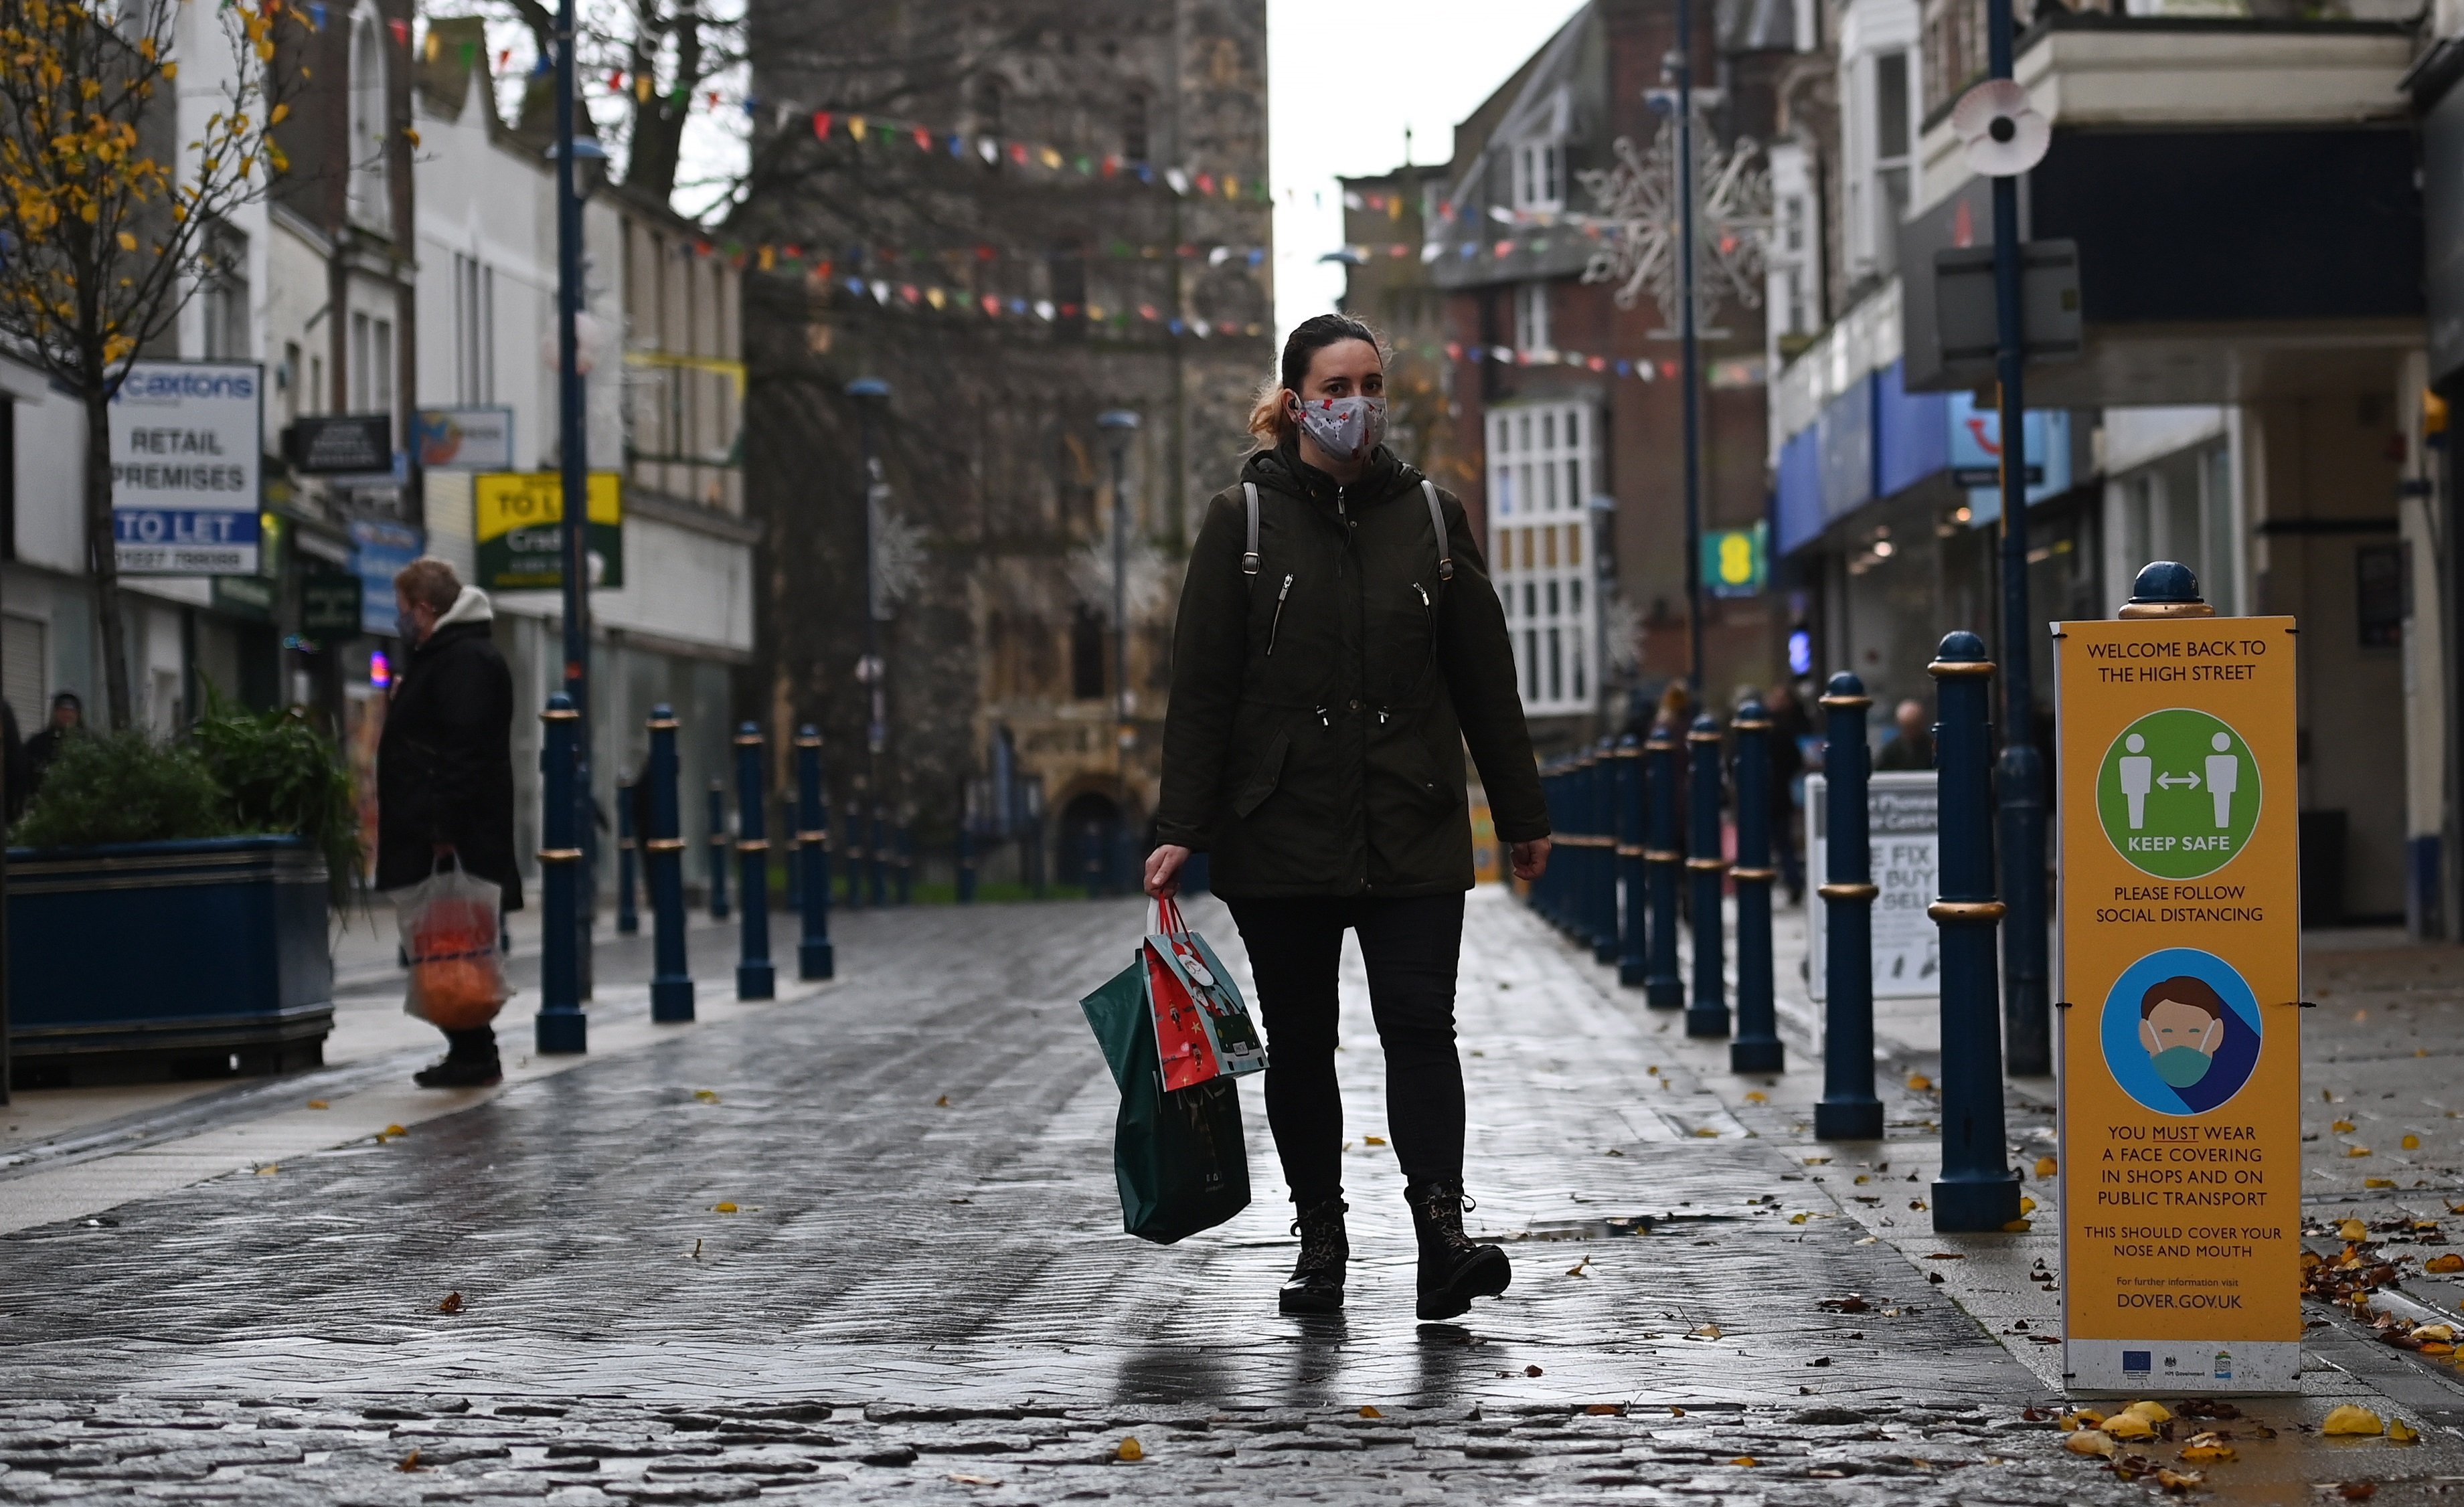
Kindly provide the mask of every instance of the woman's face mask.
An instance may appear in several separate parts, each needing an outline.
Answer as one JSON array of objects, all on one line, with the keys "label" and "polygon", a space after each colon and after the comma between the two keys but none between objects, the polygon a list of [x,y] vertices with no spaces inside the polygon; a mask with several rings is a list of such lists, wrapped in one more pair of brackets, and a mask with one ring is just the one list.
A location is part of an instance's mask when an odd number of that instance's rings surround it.
[{"label": "woman's face mask", "polygon": [[1387,404],[1383,396],[1353,396],[1349,397],[1297,400],[1300,426],[1318,447],[1339,462],[1367,458],[1383,440],[1387,427]]}]

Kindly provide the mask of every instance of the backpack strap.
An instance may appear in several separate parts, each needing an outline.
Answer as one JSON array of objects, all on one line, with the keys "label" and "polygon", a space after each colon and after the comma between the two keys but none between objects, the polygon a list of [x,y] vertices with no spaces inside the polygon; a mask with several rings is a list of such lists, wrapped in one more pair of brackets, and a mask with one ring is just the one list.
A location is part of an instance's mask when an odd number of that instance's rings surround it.
[{"label": "backpack strap", "polygon": [[1421,484],[1436,536],[1440,556],[1439,578],[1441,581],[1451,581],[1454,568],[1450,551],[1450,539],[1438,492],[1434,483],[1424,478]]},{"label": "backpack strap", "polygon": [[1241,560],[1243,576],[1254,578],[1259,574],[1261,560],[1260,552],[1261,501],[1258,488],[1255,483],[1243,481],[1243,485],[1245,504],[1245,549]]}]

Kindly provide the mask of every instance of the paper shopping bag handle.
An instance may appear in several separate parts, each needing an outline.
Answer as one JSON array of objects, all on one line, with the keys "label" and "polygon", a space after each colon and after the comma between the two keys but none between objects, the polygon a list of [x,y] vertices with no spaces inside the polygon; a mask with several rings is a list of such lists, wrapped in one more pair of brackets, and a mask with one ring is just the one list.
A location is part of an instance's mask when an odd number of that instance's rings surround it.
[{"label": "paper shopping bag handle", "polygon": [[1151,901],[1148,916],[1149,924],[1148,928],[1151,933],[1172,936],[1186,935],[1188,928],[1176,903],[1172,898],[1166,897]]}]

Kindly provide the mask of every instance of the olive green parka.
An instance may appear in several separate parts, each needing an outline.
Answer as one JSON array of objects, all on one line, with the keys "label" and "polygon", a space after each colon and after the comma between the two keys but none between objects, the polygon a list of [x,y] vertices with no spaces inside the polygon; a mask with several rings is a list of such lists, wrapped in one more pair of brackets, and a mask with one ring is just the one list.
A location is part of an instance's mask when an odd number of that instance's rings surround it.
[{"label": "olive green parka", "polygon": [[1178,608],[1156,839],[1211,853],[1210,885],[1229,898],[1434,894],[1469,888],[1474,881],[1463,754],[1467,744],[1490,803],[1497,838],[1505,844],[1546,837],[1550,828],[1516,684],[1516,666],[1499,601],[1460,500],[1440,490],[1452,574],[1447,579],[1419,472],[1379,448],[1362,478],[1344,485],[1300,461],[1291,441],[1248,457],[1242,477],[1260,489],[1258,569],[1245,573],[1246,505],[1238,484],[1213,497],[1194,546]]}]

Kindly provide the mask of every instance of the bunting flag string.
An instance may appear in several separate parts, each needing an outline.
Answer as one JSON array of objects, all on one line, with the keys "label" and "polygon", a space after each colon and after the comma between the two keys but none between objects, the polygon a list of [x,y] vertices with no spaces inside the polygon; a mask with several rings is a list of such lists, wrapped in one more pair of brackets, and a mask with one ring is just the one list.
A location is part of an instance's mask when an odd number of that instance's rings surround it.
[{"label": "bunting flag string", "polygon": [[1113,306],[972,294],[936,285],[837,275],[831,263],[813,263],[806,273],[807,289],[816,296],[843,295],[851,302],[869,300],[874,307],[891,312],[1003,320],[1031,320],[1045,324],[1067,321],[1115,334],[1125,334],[1141,325],[1153,326],[1177,337],[1263,337],[1270,332],[1263,322],[1213,321],[1171,314],[1152,303]]}]

